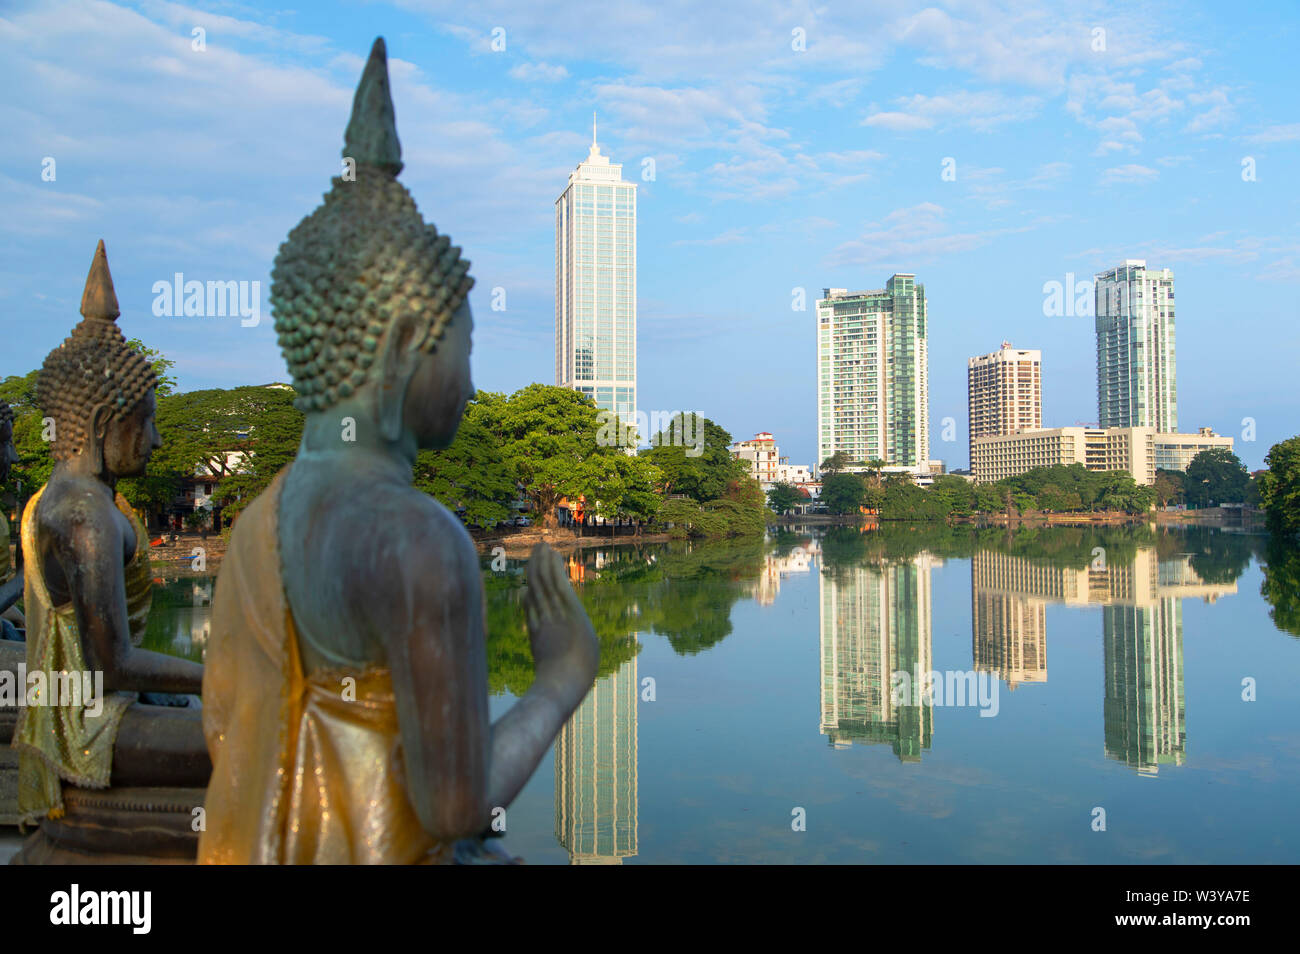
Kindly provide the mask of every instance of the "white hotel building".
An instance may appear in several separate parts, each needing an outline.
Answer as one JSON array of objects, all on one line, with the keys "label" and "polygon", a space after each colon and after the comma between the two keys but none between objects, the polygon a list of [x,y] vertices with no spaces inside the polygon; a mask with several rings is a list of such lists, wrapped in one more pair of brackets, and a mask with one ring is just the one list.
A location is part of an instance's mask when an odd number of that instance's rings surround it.
[{"label": "white hotel building", "polygon": [[589,155],[569,176],[568,184],[556,203],[556,383],[590,395],[599,408],[631,417],[637,407],[636,308],[636,183],[623,181],[620,166],[601,153],[594,137]]}]

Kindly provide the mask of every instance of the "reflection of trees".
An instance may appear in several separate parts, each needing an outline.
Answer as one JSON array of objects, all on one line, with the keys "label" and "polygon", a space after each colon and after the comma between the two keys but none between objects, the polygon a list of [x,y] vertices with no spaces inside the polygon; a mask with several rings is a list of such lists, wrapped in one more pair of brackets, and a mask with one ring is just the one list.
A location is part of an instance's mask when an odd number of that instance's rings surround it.
[{"label": "reflection of trees", "polygon": [[[737,600],[748,595],[763,566],[764,544],[760,538],[702,543],[677,543],[662,547],[622,547],[582,553],[583,582],[577,589],[602,646],[598,677],[612,674],[641,650],[635,634],[649,631],[665,637],[678,654],[696,654],[718,643],[731,633],[730,610]],[[521,565],[508,572],[486,573],[489,687],[493,695],[505,691],[518,695],[527,690],[533,680],[533,666],[522,603],[525,574]]]},{"label": "reflection of trees", "polygon": [[1300,636],[1300,549],[1274,535],[1268,541],[1263,556],[1261,594],[1270,606],[1270,617],[1276,627],[1294,636]]},{"label": "reflection of trees", "polygon": [[[530,687],[535,676],[523,605],[523,575],[514,573],[488,574],[485,580],[486,604],[488,680],[490,693],[510,692],[518,697]],[[628,601],[621,601],[609,588],[587,585],[578,589],[600,643],[600,659],[598,678],[615,672],[626,662],[636,656],[640,648],[635,638],[635,617]]]},{"label": "reflection of trees", "polygon": [[1179,536],[1184,552],[1190,554],[1190,566],[1206,584],[1223,584],[1234,583],[1246,569],[1260,542],[1260,537],[1236,533],[1225,533],[1209,527],[1189,527]]}]

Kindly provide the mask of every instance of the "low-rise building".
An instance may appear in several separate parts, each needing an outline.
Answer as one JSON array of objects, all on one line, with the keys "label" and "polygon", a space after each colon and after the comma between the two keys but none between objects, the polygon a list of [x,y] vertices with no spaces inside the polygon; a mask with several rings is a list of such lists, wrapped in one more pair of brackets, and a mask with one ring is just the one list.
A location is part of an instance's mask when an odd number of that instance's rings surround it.
[{"label": "low-rise building", "polygon": [[1158,433],[1151,427],[1099,428],[1074,426],[1021,432],[1016,434],[978,438],[972,441],[972,473],[976,482],[993,482],[1024,473],[1035,468],[1081,463],[1090,471],[1127,471],[1138,484],[1154,484],[1157,469],[1184,470],[1199,451],[1215,447],[1233,448],[1232,438],[1215,435],[1209,428],[1201,428],[1199,434],[1178,434]]},{"label": "low-rise building", "polygon": [[729,450],[733,457],[744,462],[749,466],[751,476],[759,482],[765,492],[777,483],[788,483],[806,489],[816,482],[809,466],[789,464],[787,457],[781,456],[772,433],[760,432],[751,439],[734,443]]}]

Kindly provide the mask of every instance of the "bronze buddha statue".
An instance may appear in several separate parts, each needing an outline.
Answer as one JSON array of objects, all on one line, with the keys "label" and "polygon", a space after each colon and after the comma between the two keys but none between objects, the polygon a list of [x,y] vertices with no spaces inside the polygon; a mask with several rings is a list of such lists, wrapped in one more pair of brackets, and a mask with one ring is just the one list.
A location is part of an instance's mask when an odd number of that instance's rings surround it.
[{"label": "bronze buddha statue", "polygon": [[[23,822],[44,825],[64,817],[69,790],[137,789],[141,786],[203,786],[210,772],[198,708],[169,708],[137,702],[140,693],[198,693],[204,668],[196,663],[139,648],[151,602],[152,574],[145,528],[116,488],[118,478],[142,474],[160,439],[154,423],[156,378],[148,360],[129,346],[115,322],[119,312],[102,240],[98,243],[81,302],[82,320],[63,343],[48,355],[37,378],[37,402],[53,424],[53,470],[47,483],[27,502],[22,521],[27,674],[40,673],[50,695],[21,709],[12,743],[20,752],[18,807]],[[55,692],[63,673],[83,676],[82,694]],[[95,851],[98,838],[94,833],[77,842],[79,851]],[[103,828],[100,818],[80,833]],[[131,799],[120,797],[113,802],[119,809]],[[115,861],[126,854],[118,845]]]},{"label": "bronze buddha statue", "polygon": [[592,628],[555,552],[541,544],[531,556],[526,612],[537,675],[532,688],[494,724],[489,723],[484,590],[477,551],[462,524],[442,504],[411,486],[416,451],[450,444],[472,390],[469,361],[472,320],[466,296],[473,283],[459,249],[423,221],[410,194],[395,178],[402,167],[382,38],[376,40],[356,93],[342,154],[355,162],[355,177],[337,177],[323,204],[291,231],[275,261],[271,297],[278,335],[306,421],[298,457],[238,518],[216,585],[204,682],[204,724],[214,765],[198,859],[210,863],[409,863],[463,860],[485,844],[479,837],[522,788],[560,728],[593,684],[600,650]]}]

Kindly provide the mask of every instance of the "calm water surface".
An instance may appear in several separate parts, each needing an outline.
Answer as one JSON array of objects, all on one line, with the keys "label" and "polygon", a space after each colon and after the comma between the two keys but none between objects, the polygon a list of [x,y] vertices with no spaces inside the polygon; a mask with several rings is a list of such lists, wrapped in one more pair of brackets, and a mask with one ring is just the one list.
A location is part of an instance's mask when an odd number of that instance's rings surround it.
[{"label": "calm water surface", "polygon": [[[507,845],[532,863],[884,862],[1300,862],[1300,732],[1297,728],[1300,640],[1273,622],[1298,630],[1294,603],[1275,609],[1260,593],[1267,572],[1277,593],[1281,570],[1266,568],[1265,538],[1207,530],[1107,530],[973,531],[969,528],[895,528],[884,531],[784,532],[764,542],[590,549],[569,567],[602,641],[601,676],[507,815]],[[523,564],[495,573],[485,564],[493,718],[530,685],[532,670],[521,606]],[[212,581],[188,579],[157,586],[147,645],[200,660],[207,639]],[[939,673],[933,700],[895,686],[891,673]],[[958,681],[984,689],[957,701]]]}]

